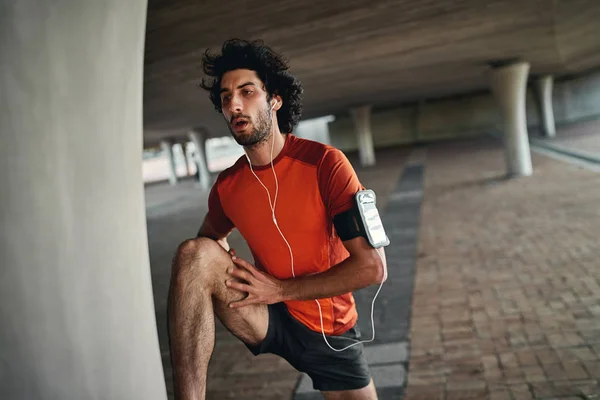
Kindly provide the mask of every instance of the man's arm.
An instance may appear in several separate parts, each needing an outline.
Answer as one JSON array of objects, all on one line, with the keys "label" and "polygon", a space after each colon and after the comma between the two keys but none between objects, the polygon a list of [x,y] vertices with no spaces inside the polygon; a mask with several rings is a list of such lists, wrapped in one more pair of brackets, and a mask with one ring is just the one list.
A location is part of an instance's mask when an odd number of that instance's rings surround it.
[{"label": "man's arm", "polygon": [[227,241],[227,238],[230,232],[225,233],[221,233],[216,229],[211,224],[207,214],[204,219],[200,228],[197,234],[197,237],[206,237],[214,240],[226,250],[224,251],[230,251],[230,247]]},{"label": "man's arm", "polygon": [[[309,300],[330,297],[351,292],[384,281],[387,277],[387,273],[384,250],[372,248],[363,236],[342,242],[350,254],[347,259],[321,273],[284,280],[279,280],[260,271],[244,260],[234,257],[233,261],[239,268],[231,268],[229,274],[247,283],[227,281],[227,286],[250,294],[246,299],[230,304],[231,307],[241,307],[251,304],[270,304],[286,300]],[[348,210],[356,193],[363,188],[349,161],[340,150],[330,150],[323,157],[319,165],[317,174],[320,192],[328,215],[332,218],[340,213]]]},{"label": "man's arm", "polygon": [[248,298],[229,304],[230,307],[241,307],[253,304],[271,304],[287,300],[310,300],[331,297],[351,292],[374,284],[378,284],[387,279],[387,269],[385,256],[383,248],[379,249],[372,248],[363,237],[359,237],[343,242],[350,255],[347,259],[324,272],[285,280],[279,280],[259,270],[243,259],[233,257],[233,261],[239,268],[232,268],[227,272],[232,276],[246,282],[237,282],[229,279],[225,284],[234,289],[248,293]]},{"label": "man's arm", "polygon": [[363,237],[358,237],[353,239],[343,242],[350,255],[347,259],[324,272],[282,281],[282,300],[308,300],[331,297],[347,293],[370,286],[374,284],[379,284],[387,279],[387,267],[384,249],[373,249]]}]

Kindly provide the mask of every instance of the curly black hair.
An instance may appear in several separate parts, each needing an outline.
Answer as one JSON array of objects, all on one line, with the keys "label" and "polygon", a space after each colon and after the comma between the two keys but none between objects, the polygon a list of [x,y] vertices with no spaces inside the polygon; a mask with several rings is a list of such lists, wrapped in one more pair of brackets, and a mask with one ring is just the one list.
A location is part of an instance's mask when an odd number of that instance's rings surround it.
[{"label": "curly black hair", "polygon": [[211,54],[208,48],[202,57],[204,73],[213,78],[208,80],[202,79],[201,87],[209,92],[209,96],[217,111],[222,112],[220,92],[221,79],[226,72],[237,69],[247,69],[255,71],[264,84],[270,100],[274,94],[282,97],[282,106],[277,112],[278,125],[281,132],[290,134],[300,120],[303,108],[302,99],[303,89],[298,79],[288,72],[289,66],[282,56],[276,53],[261,40],[250,41],[239,39],[231,39],[224,42],[221,54]]}]

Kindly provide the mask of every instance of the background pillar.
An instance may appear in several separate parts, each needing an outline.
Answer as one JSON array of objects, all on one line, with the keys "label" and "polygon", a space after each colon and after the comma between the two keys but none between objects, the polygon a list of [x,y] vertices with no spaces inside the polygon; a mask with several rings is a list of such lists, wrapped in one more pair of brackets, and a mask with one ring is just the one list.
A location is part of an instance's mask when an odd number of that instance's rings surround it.
[{"label": "background pillar", "polygon": [[493,68],[490,73],[492,92],[501,110],[504,120],[504,142],[507,171],[509,176],[528,176],[532,174],[532,167],[527,128],[525,102],[528,74],[530,67],[528,62],[517,62]]},{"label": "background pillar", "polygon": [[535,81],[535,86],[540,112],[540,118],[543,132],[546,137],[555,137],[556,135],[555,121],[554,117],[552,97],[553,85],[553,75],[546,75],[539,78]]},{"label": "background pillar", "polygon": [[162,140],[160,143],[163,152],[166,156],[168,161],[169,173],[169,183],[172,185],[176,185],[178,181],[176,169],[175,159],[173,149],[174,142],[170,140]]},{"label": "background pillar", "polygon": [[195,153],[195,159],[198,170],[199,179],[199,183],[202,189],[208,189],[210,186],[210,175],[208,169],[206,158],[205,143],[205,135],[202,133],[195,130],[189,132],[190,139],[194,144],[196,149]]},{"label": "background pillar", "polygon": [[371,106],[365,106],[357,107],[351,109],[351,114],[353,118],[357,135],[357,139],[359,154],[359,158],[362,166],[371,166],[375,165],[375,154],[371,131]]}]

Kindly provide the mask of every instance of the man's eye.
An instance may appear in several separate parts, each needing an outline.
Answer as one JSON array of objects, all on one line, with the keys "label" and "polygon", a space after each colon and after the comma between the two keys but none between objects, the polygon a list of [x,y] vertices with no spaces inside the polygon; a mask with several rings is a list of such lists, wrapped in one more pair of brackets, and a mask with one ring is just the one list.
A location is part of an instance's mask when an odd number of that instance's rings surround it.
[{"label": "man's eye", "polygon": [[225,96],[222,98],[222,102],[225,103],[229,101],[230,100],[230,96]]},{"label": "man's eye", "polygon": [[242,92],[246,95],[249,95],[253,93],[253,91],[249,90],[244,90],[244,92]]}]

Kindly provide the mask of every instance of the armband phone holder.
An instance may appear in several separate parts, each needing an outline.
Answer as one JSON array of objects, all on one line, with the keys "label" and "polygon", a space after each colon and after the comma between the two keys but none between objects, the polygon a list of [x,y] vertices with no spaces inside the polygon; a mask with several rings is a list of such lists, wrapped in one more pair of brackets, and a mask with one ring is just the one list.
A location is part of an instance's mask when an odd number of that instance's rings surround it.
[{"label": "armband phone holder", "polygon": [[377,248],[383,247],[389,245],[390,241],[385,232],[376,204],[376,196],[373,190],[368,189],[360,191],[355,194],[355,205],[361,220],[367,240],[372,247]]}]

